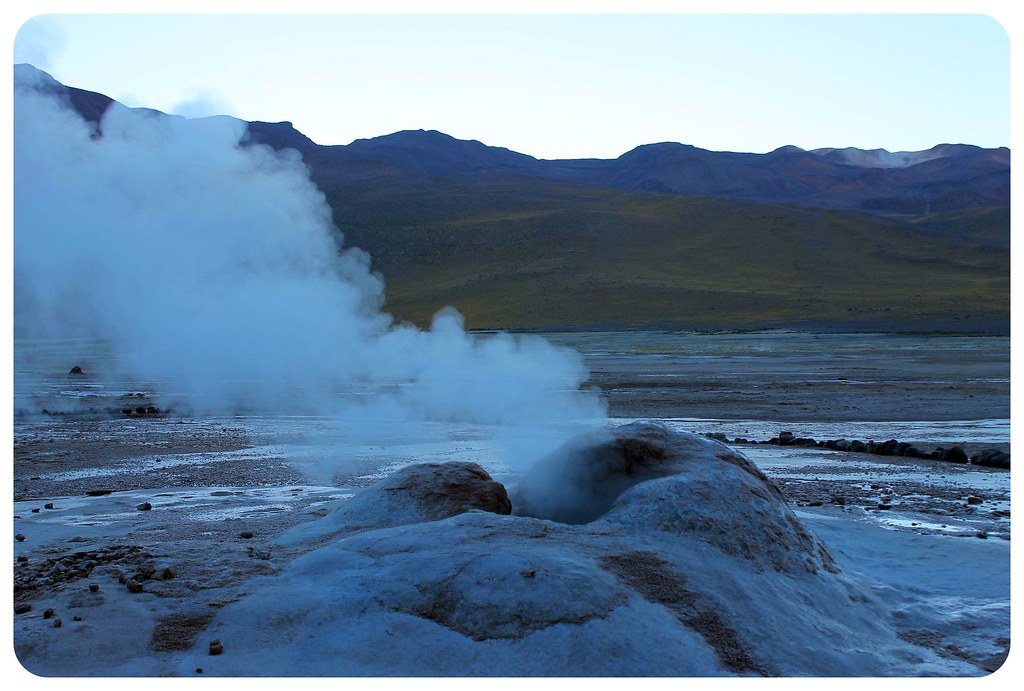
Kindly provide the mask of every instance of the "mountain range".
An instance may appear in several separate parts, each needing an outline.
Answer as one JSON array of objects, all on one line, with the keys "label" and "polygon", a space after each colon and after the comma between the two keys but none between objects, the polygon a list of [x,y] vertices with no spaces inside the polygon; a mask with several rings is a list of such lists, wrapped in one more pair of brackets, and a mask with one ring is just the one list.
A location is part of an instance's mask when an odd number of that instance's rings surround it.
[{"label": "mountain range", "polygon": [[[918,153],[831,147],[809,151],[786,145],[766,154],[715,152],[675,142],[644,144],[614,159],[547,160],[434,131],[408,130],[340,145],[318,145],[288,122],[248,122],[244,143],[298,150],[328,201],[347,242],[367,249],[388,283],[388,309],[401,318],[423,323],[443,304],[455,304],[476,328],[742,328],[781,327],[888,330],[1008,331],[1009,316],[1009,149],[945,143]],[[30,69],[41,88],[60,90],[83,117],[96,123],[115,101],[101,94],[64,86],[28,65],[18,65],[23,77]]]}]

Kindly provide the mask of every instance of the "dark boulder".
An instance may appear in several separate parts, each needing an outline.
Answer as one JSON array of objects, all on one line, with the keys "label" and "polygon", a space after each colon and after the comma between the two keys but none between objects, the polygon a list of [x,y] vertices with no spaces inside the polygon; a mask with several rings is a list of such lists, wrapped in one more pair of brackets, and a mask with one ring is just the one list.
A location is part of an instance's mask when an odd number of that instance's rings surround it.
[{"label": "dark boulder", "polygon": [[986,449],[973,455],[970,459],[971,463],[979,466],[1006,469],[1010,469],[1010,454],[995,449]]},{"label": "dark boulder", "polygon": [[968,457],[964,450],[961,447],[955,446],[947,450],[943,455],[941,459],[947,462],[962,464],[966,464],[968,461]]},{"label": "dark boulder", "polygon": [[889,456],[896,455],[896,450],[899,443],[896,439],[890,439],[877,446],[875,452],[876,454]]}]

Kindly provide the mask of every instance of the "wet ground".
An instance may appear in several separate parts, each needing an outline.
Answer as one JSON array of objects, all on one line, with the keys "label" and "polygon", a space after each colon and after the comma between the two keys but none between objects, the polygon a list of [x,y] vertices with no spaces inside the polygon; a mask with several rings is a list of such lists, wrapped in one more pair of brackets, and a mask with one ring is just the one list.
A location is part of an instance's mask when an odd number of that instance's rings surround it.
[{"label": "wet ground", "polygon": [[[23,350],[15,381],[13,530],[24,539],[15,542],[15,600],[35,607],[15,618],[18,653],[45,659],[53,639],[52,624],[39,613],[49,605],[84,632],[90,616],[133,618],[118,654],[161,655],[167,638],[150,639],[151,632],[185,629],[184,640],[201,630],[209,612],[244,594],[246,579],[274,571],[298,554],[299,548],[273,542],[285,528],[320,517],[331,506],[399,466],[416,461],[473,460],[504,482],[515,482],[515,474],[501,461],[493,429],[478,425],[436,424],[380,426],[371,442],[335,421],[314,417],[142,415],[110,413],[128,397],[166,409],[160,382],[121,381],[106,374],[102,347],[48,341]],[[575,334],[555,337],[580,348],[610,402],[611,425],[642,417],[661,419],[682,430],[766,439],[784,429],[815,438],[899,439],[920,445],[1009,449],[1009,339],[957,337],[816,336],[804,334],[679,335]],[[1007,545],[1010,538],[1009,471],[926,460],[770,445],[738,445],[778,485],[803,518],[833,530],[845,520],[913,538],[958,539]],[[158,597],[143,608],[127,599],[124,578],[149,567],[155,570],[143,587]],[[48,674],[75,674],[55,661]],[[82,364],[84,375],[67,374],[73,364]],[[180,620],[183,607],[196,617]],[[168,567],[174,578],[158,577]]]}]

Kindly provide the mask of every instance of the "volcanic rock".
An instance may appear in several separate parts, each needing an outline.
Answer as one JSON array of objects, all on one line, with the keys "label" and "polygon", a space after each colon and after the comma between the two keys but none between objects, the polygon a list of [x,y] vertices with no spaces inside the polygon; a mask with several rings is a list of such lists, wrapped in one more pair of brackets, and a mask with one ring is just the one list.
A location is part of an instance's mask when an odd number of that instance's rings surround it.
[{"label": "volcanic rock", "polygon": [[1006,469],[1010,469],[1010,455],[995,449],[986,449],[970,457],[970,462],[975,465],[986,467],[990,467]]},{"label": "volcanic rock", "polygon": [[941,460],[959,464],[965,464],[969,461],[967,455],[961,447],[955,446],[944,452]]}]

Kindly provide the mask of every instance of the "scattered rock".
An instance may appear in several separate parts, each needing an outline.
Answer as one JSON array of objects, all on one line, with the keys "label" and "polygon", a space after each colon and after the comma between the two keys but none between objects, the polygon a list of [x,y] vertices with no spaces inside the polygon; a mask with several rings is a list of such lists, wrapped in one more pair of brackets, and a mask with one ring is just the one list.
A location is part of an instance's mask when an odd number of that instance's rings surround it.
[{"label": "scattered rock", "polygon": [[69,370],[69,374],[74,375],[84,375],[84,372],[81,366],[76,364]]},{"label": "scattered rock", "polygon": [[83,620],[83,617],[79,615],[74,615],[73,617],[73,621],[79,622]]},{"label": "scattered rock", "polygon": [[215,639],[209,643],[209,655],[219,655],[223,653],[224,649],[220,639]]},{"label": "scattered rock", "polygon": [[103,496],[108,495],[114,492],[116,490],[108,489],[99,489],[97,490],[90,490],[85,493],[89,496]]},{"label": "scattered rock", "polygon": [[41,510],[38,508],[32,508],[31,511],[33,513],[39,513]]},{"label": "scattered rock", "polygon": [[28,556],[24,555],[20,555],[17,557],[17,561],[21,563],[27,563],[29,560]]},{"label": "scattered rock", "polygon": [[140,511],[147,511],[152,510],[152,504],[149,502],[145,502],[140,504],[136,508]]},{"label": "scattered rock", "polygon": [[59,618],[54,620],[53,625],[54,628],[61,628],[63,624],[62,619]]},{"label": "scattered rock", "polygon": [[876,454],[889,456],[896,455],[896,450],[899,444],[899,442],[893,438],[882,443],[876,447],[875,452]]},{"label": "scattered rock", "polygon": [[46,503],[43,508],[50,510],[54,510],[55,509],[55,505],[51,502],[52,503]]},{"label": "scattered rock", "polygon": [[988,532],[983,530],[976,533],[976,537],[982,539],[988,539]]},{"label": "scattered rock", "polygon": [[251,539],[254,535],[252,532],[248,531],[244,531],[239,534],[239,538],[246,539]]},{"label": "scattered rock", "polygon": [[126,579],[127,590],[132,593],[136,593],[143,592],[143,584],[133,578],[133,579]]},{"label": "scattered rock", "polygon": [[52,608],[47,608],[43,613],[43,617],[44,619],[48,619],[53,617],[56,611]]},{"label": "scattered rock", "polygon": [[984,501],[981,497],[973,496],[967,496],[966,503],[970,505],[975,505],[980,504]]},{"label": "scattered rock", "polygon": [[23,614],[28,612],[32,610],[32,605],[28,603],[21,603],[14,606],[14,614]]},{"label": "scattered rock", "polygon": [[16,541],[21,542],[25,541],[26,537],[22,534],[21,535],[20,533],[15,535],[15,539]]},{"label": "scattered rock", "polygon": [[969,461],[967,455],[961,447],[955,446],[947,450],[941,450],[943,451],[940,455],[940,460],[953,463],[961,464],[965,464]]},{"label": "scattered rock", "polygon": [[1010,454],[994,449],[986,449],[975,454],[970,458],[970,462],[975,465],[986,467],[991,467],[1005,469],[1010,469]]},{"label": "scattered rock", "polygon": [[878,510],[889,510],[893,507],[892,506],[891,504],[880,503],[876,506]]},{"label": "scattered rock", "polygon": [[90,583],[88,587],[89,591],[94,593],[99,592],[100,588],[99,584],[94,583]]}]

